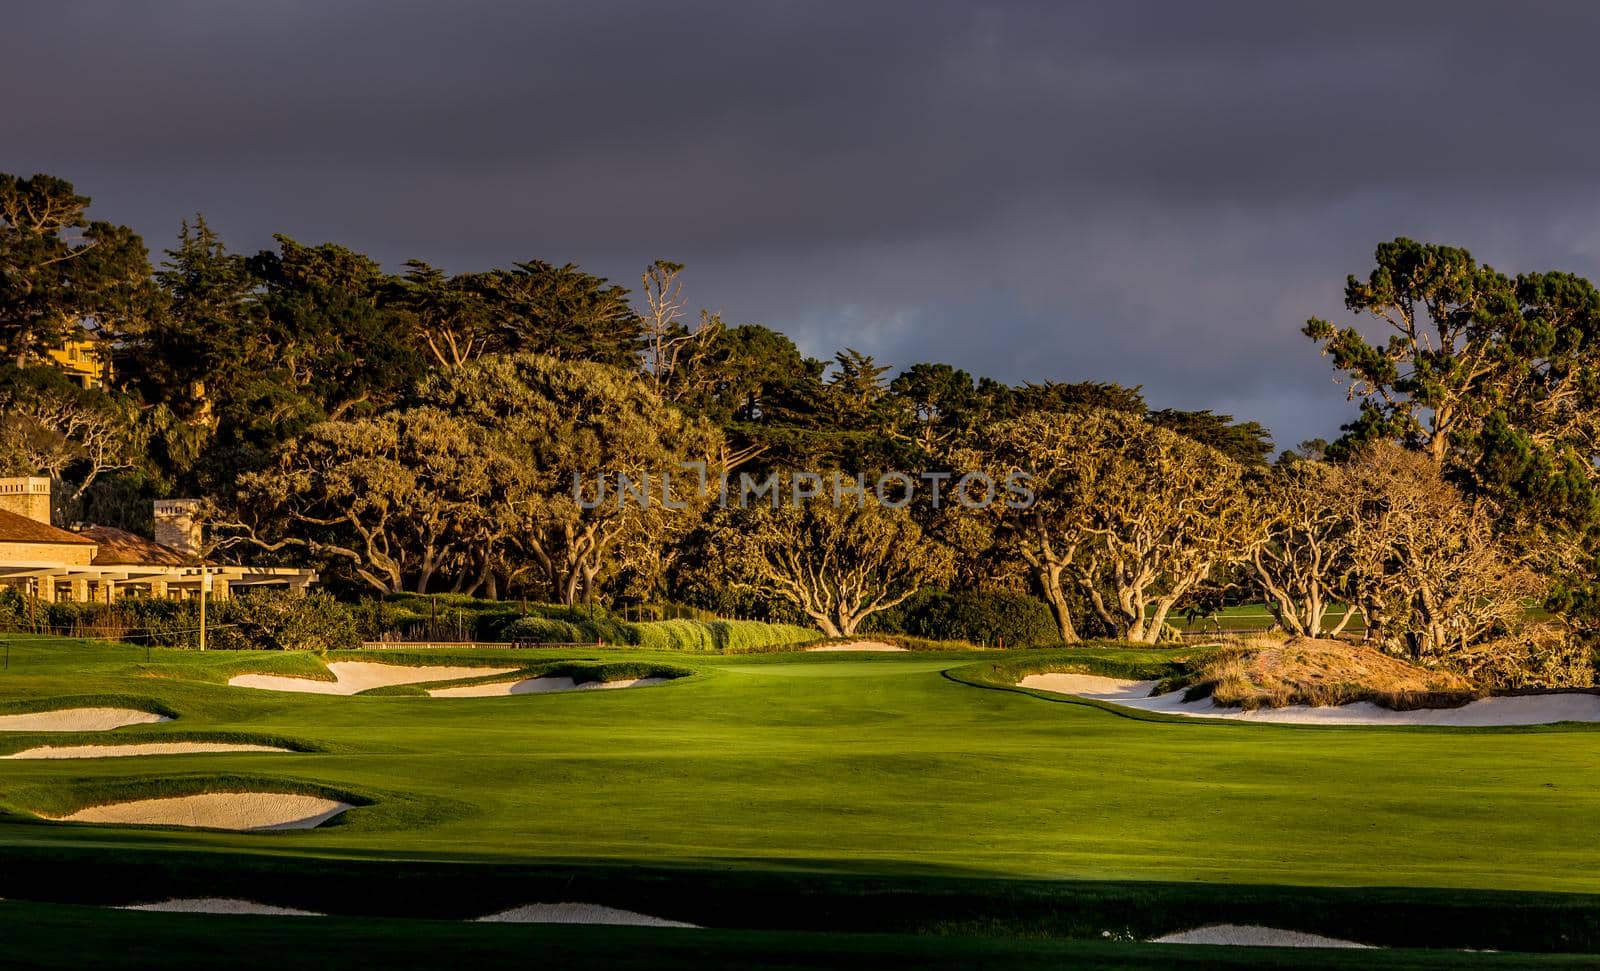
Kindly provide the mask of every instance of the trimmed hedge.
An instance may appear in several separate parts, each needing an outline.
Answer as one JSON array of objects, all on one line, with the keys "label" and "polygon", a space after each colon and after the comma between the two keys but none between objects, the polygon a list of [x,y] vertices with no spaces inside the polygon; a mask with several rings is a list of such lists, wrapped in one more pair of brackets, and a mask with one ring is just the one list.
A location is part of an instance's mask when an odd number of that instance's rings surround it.
[{"label": "trimmed hedge", "polygon": [[[600,643],[666,651],[748,651],[820,640],[820,632],[798,625],[712,619],[679,619],[632,622],[602,607],[477,600],[457,595],[424,596],[396,594],[375,605],[358,607],[356,612],[363,620],[363,635],[371,639],[395,633],[406,639],[509,641],[523,639],[548,643]],[[370,627],[380,622],[385,630],[373,634]],[[653,607],[643,610],[649,613],[663,608]]]},{"label": "trimmed hedge", "polygon": [[953,593],[927,589],[895,608],[871,618],[866,630],[870,632],[907,635],[937,641],[962,641],[976,645],[1021,648],[1060,644],[1059,634],[1049,607],[1041,600],[1024,594],[1005,591],[961,591]]},{"label": "trimmed hedge", "polygon": [[[601,643],[667,651],[751,651],[820,640],[818,631],[795,625],[748,621],[682,619],[628,623],[603,608],[487,601],[444,595],[431,604],[428,597],[406,595],[382,600],[367,599],[349,607],[321,590],[303,596],[262,590],[208,603],[208,646],[220,650],[342,650],[358,648],[362,640],[376,640],[397,634],[409,639],[508,641],[522,639],[548,643]],[[25,630],[32,610],[52,630],[66,635],[130,640],[170,647],[197,647],[198,603],[131,596],[112,605],[93,603],[28,603],[13,591],[0,591],[0,629]]]},{"label": "trimmed hedge", "polygon": [[669,620],[630,625],[636,639],[628,642],[645,649],[669,651],[708,652],[718,651],[739,652],[813,642],[821,639],[821,634],[814,629],[784,624],[773,624],[757,621],[728,621]]},{"label": "trimmed hedge", "polygon": [[528,640],[546,643],[568,643],[585,642],[589,640],[576,626],[566,621],[545,617],[522,617],[506,627],[501,634],[501,639],[509,641]]}]

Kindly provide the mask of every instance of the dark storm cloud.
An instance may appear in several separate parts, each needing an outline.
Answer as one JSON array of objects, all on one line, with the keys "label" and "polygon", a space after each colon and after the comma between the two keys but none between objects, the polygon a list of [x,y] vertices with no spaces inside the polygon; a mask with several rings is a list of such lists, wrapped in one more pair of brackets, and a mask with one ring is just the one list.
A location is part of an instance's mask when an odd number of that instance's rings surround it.
[{"label": "dark storm cloud", "polygon": [[345,242],[394,265],[415,256],[458,270],[536,257],[578,263],[626,282],[658,255],[688,262],[694,301],[784,330],[818,356],[849,343],[897,364],[937,358],[1004,379],[1112,379],[1143,384],[1154,404],[1214,408],[1267,421],[1283,444],[1333,431],[1343,414],[1339,391],[1297,327],[1310,314],[1339,316],[1343,274],[1365,271],[1374,242],[1402,234],[1460,243],[1507,270],[1558,267],[1600,277],[1592,95],[1600,79],[1590,48],[1600,14],[1579,5],[1365,4],[906,4],[134,3],[11,4],[0,77],[9,96],[0,118],[0,170],[58,172],[96,198],[96,215],[133,224],[159,249],[184,213],[202,210],[241,250],[266,245],[272,232]]}]

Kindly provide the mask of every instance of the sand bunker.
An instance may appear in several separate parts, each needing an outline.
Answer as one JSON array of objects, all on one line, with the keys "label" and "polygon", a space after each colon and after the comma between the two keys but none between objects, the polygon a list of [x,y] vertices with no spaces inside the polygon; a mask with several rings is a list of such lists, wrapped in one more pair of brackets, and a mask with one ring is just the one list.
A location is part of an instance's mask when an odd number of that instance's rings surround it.
[{"label": "sand bunker", "polygon": [[1083,674],[1055,673],[1030,675],[1019,681],[1020,686],[1105,701],[1136,709],[1170,714],[1269,723],[1342,725],[1416,725],[1472,727],[1545,724],[1566,721],[1600,721],[1600,696],[1577,692],[1485,698],[1456,708],[1397,711],[1366,702],[1324,707],[1295,706],[1246,710],[1218,706],[1209,698],[1185,703],[1181,690],[1151,697],[1157,681],[1135,681]]},{"label": "sand bunker", "polygon": [[313,828],[354,807],[349,803],[310,795],[267,792],[214,792],[190,796],[139,800],[87,807],[69,815],[53,818],[61,821],[199,827],[245,831],[304,829]]},{"label": "sand bunker", "polygon": [[169,721],[166,716],[133,709],[102,707],[85,707],[12,715],[0,715],[0,731],[29,732],[75,732],[106,731],[130,725]]},{"label": "sand bunker", "polygon": [[140,911],[234,915],[310,916],[319,917],[324,915],[317,912],[258,903],[253,901],[231,898],[177,898],[157,902],[122,906],[115,909]]},{"label": "sand bunker", "polygon": [[837,644],[830,644],[805,648],[809,652],[905,652],[907,648],[888,643],[866,640]]},{"label": "sand bunker", "polygon": [[579,690],[605,690],[653,686],[667,683],[674,679],[662,677],[651,677],[600,682],[596,681],[578,683],[568,677],[540,677],[515,681],[432,689],[428,692],[431,697],[451,698],[504,696]]},{"label": "sand bunker", "polygon": [[373,688],[454,680],[511,673],[518,669],[463,666],[410,666],[381,663],[344,661],[329,663],[326,668],[338,678],[333,683],[306,678],[253,674],[239,675],[229,680],[229,685],[272,690],[338,695],[353,695]]},{"label": "sand bunker", "polygon": [[28,749],[0,757],[0,759],[74,759],[178,754],[243,752],[272,752],[281,753],[294,751],[277,746],[239,743],[202,742],[162,742],[111,745],[43,746]]},{"label": "sand bunker", "polygon": [[1152,939],[1156,943],[1228,945],[1270,947],[1326,948],[1355,948],[1370,949],[1369,945],[1313,934],[1254,925],[1219,924],[1205,926]]},{"label": "sand bunker", "polygon": [[557,904],[532,904],[477,918],[477,922],[601,924],[683,928],[697,928],[698,925],[664,919],[638,913],[595,904],[566,902]]}]

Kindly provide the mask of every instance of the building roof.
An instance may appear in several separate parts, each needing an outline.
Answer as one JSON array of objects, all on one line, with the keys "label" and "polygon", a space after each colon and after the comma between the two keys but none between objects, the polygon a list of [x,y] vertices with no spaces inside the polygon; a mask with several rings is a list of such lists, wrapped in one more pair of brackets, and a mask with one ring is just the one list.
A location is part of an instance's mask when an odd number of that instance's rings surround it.
[{"label": "building roof", "polygon": [[78,535],[89,539],[99,545],[99,550],[92,561],[93,565],[134,565],[179,566],[199,565],[198,558],[140,535],[107,526],[94,525],[84,528]]},{"label": "building roof", "polygon": [[94,545],[96,540],[64,530],[6,510],[0,510],[0,543],[19,543],[53,545]]}]

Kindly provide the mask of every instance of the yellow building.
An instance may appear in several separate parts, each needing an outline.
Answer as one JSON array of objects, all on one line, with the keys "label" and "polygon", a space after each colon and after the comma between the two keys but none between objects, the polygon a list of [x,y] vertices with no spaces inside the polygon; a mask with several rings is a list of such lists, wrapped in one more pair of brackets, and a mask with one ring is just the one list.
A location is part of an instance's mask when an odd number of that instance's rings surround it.
[{"label": "yellow building", "polygon": [[48,350],[46,356],[48,363],[64,373],[72,380],[86,389],[100,388],[106,386],[112,376],[111,363],[99,339],[85,331],[82,337],[66,340],[59,347]]}]

